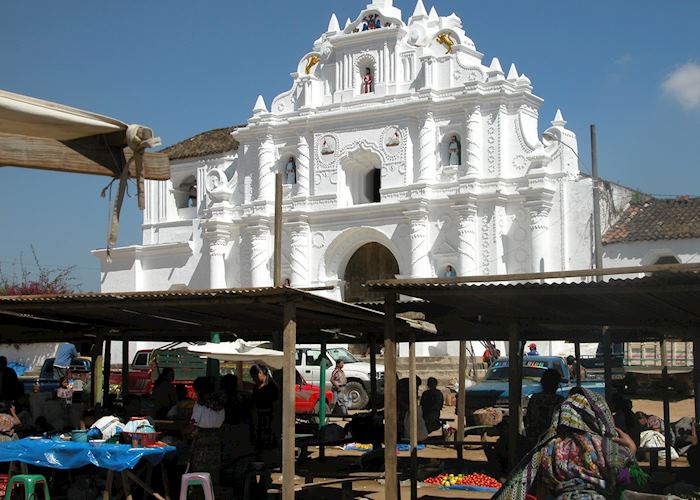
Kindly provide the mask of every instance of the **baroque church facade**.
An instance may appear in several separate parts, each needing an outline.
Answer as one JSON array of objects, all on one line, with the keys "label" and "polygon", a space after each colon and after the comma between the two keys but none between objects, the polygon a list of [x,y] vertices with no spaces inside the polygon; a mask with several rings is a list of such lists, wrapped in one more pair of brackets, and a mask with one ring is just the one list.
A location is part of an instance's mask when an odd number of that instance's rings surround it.
[{"label": "baroque church facade", "polygon": [[361,301],[368,298],[360,285],[365,279],[393,277],[430,277],[487,275],[591,268],[592,179],[578,172],[577,139],[559,111],[541,136],[538,131],[542,99],[533,93],[533,82],[512,64],[506,72],[496,57],[486,63],[457,15],[441,16],[433,9],[428,13],[420,0],[407,21],[390,0],[375,0],[342,28],[333,14],[328,27],[296,65],[290,90],[274,98],[269,105],[260,96],[246,125],[234,128],[226,146],[171,158],[171,182],[147,181],[142,244],[114,249],[109,263],[103,250],[93,252],[102,264],[102,291],[191,289],[272,286],[275,180],[276,171],[284,174],[283,207],[282,276],[294,287],[333,286],[323,294],[342,300]]}]

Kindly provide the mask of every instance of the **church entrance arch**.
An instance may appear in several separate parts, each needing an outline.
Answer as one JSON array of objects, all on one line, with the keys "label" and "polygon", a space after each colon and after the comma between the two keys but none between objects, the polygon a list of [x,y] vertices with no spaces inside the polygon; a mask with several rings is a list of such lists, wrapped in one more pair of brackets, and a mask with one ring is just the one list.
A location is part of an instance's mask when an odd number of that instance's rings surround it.
[{"label": "church entrance arch", "polygon": [[393,279],[399,272],[399,265],[391,250],[379,243],[371,242],[363,245],[351,256],[345,268],[343,279],[344,283],[344,302],[359,302],[379,300],[383,297],[383,292],[372,292],[362,286],[366,281],[376,279]]}]

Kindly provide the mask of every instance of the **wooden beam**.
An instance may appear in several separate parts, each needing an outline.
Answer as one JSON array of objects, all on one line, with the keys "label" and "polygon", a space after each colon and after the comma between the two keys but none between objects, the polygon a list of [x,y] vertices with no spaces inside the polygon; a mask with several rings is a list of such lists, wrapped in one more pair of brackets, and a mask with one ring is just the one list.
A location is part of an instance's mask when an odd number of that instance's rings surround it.
[{"label": "wooden beam", "polygon": [[524,273],[493,275],[459,276],[452,278],[389,279],[385,280],[370,280],[366,282],[367,286],[373,288],[397,288],[428,285],[454,285],[474,283],[513,281],[533,281],[551,279],[604,276],[651,273],[656,272],[700,272],[700,262],[690,264],[665,264],[645,266],[633,266],[598,269],[585,269],[566,271],[558,271],[538,273]]},{"label": "wooden beam", "polygon": [[121,385],[121,393],[122,399],[128,394],[129,390],[129,365],[130,361],[129,352],[129,337],[125,335],[122,335],[122,362]]},{"label": "wooden beam", "polygon": [[509,435],[508,446],[509,470],[513,470],[517,464],[519,459],[518,454],[518,444],[520,440],[521,403],[522,387],[522,350],[517,323],[511,322],[508,327],[509,341],[509,350],[508,354],[509,360]]},{"label": "wooden beam", "polygon": [[[282,402],[282,472],[283,476],[282,493],[282,500],[294,500],[295,472],[295,392],[296,370],[295,360],[296,338],[296,305],[292,302],[284,303],[283,322],[284,329],[282,338],[284,356]],[[325,388],[321,388],[323,394]]]},{"label": "wooden beam", "polygon": [[399,498],[397,479],[397,459],[396,452],[397,438],[396,369],[396,327],[395,323],[396,303],[397,298],[395,293],[386,293],[385,298],[384,310],[385,316],[384,357],[385,375],[384,402],[384,433],[385,451],[384,455],[385,465],[385,499],[395,499]]},{"label": "wooden beam", "polygon": [[461,340],[458,344],[459,346],[459,362],[458,385],[458,392],[456,400],[457,408],[457,429],[455,439],[455,445],[457,449],[457,457],[461,468],[463,457],[465,424],[466,402],[466,341]]},{"label": "wooden beam", "polygon": [[111,347],[112,343],[109,338],[105,338],[104,345],[104,357],[103,376],[102,399],[102,406],[106,407],[109,400],[110,379],[111,369]]},{"label": "wooden beam", "polygon": [[[93,136],[79,140],[62,142],[58,140],[0,133],[0,166],[10,166],[114,177],[115,173],[113,169],[129,159],[132,154],[130,150],[119,147],[111,146],[104,141],[100,144],[100,136]],[[169,159],[167,153],[148,153],[144,154],[144,170],[146,179],[159,180],[166,180],[170,179]],[[135,168],[132,164],[130,176],[135,176]]]},{"label": "wooden beam", "polygon": [[[417,410],[418,412],[416,369],[415,335],[412,335],[409,344],[409,430],[410,438],[411,460],[410,494],[411,500],[417,500],[417,474],[418,470],[417,461],[417,447],[418,443],[417,430]],[[384,452],[389,453],[389,449]]]}]

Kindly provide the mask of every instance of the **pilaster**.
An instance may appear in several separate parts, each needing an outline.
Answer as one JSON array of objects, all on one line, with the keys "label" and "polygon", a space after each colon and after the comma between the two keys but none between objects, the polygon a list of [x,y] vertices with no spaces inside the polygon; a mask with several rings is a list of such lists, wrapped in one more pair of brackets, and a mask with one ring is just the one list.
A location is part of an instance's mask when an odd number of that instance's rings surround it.
[{"label": "pilaster", "polygon": [[410,230],[411,249],[410,270],[412,278],[427,277],[431,277],[432,275],[429,253],[429,230],[428,211],[425,204],[421,204],[417,209],[405,211],[404,216],[408,218]]}]

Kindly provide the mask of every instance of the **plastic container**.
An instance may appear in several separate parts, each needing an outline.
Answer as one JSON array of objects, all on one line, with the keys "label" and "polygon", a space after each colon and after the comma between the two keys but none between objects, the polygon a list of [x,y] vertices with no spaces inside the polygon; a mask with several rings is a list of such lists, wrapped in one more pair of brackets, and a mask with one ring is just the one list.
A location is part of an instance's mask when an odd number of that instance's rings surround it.
[{"label": "plastic container", "polygon": [[71,439],[73,442],[86,443],[88,442],[88,431],[86,430],[73,430],[71,433]]},{"label": "plastic container", "polygon": [[123,432],[124,437],[123,442],[125,442],[132,445],[132,447],[144,447],[156,445],[160,436],[161,432],[149,432],[145,433],[137,432]]}]

